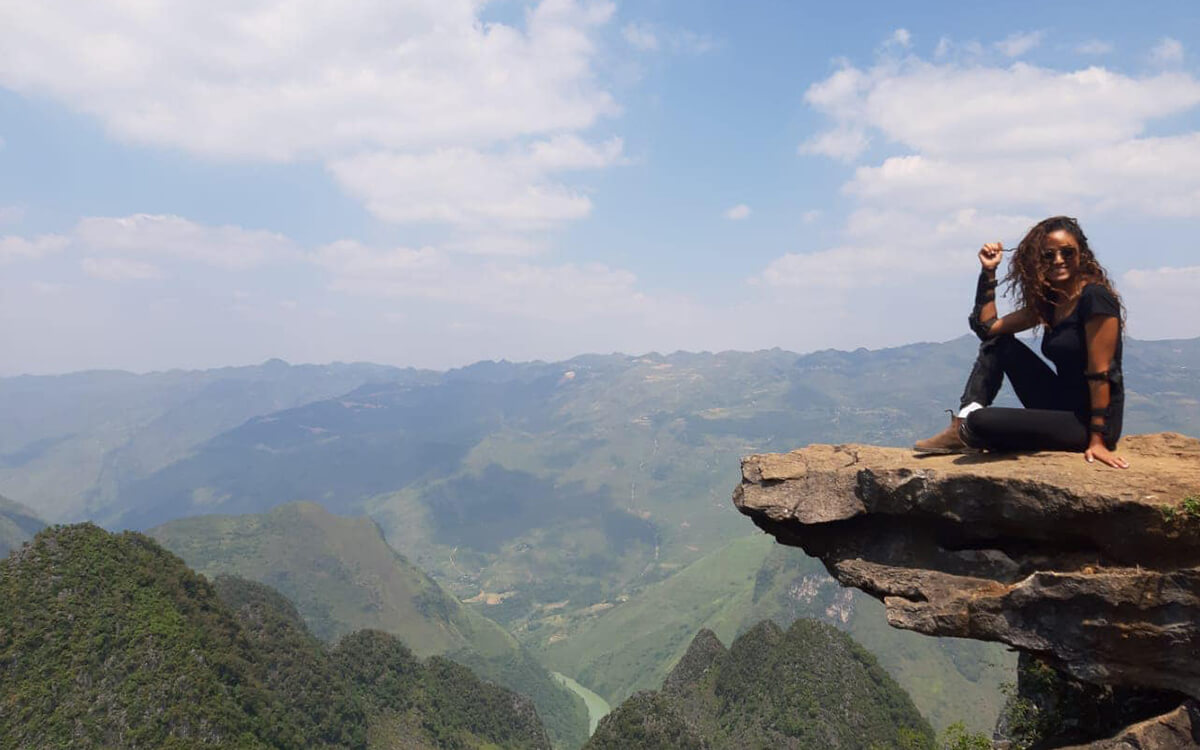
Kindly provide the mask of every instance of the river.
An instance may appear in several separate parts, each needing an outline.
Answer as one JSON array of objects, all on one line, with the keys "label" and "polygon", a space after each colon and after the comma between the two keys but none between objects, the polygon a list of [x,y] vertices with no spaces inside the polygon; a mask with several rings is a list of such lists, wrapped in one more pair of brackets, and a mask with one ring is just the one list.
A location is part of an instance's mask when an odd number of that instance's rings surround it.
[{"label": "river", "polygon": [[552,672],[555,678],[582,698],[587,706],[589,718],[589,735],[594,733],[599,721],[611,711],[611,707],[602,697],[563,674],[556,672]]}]

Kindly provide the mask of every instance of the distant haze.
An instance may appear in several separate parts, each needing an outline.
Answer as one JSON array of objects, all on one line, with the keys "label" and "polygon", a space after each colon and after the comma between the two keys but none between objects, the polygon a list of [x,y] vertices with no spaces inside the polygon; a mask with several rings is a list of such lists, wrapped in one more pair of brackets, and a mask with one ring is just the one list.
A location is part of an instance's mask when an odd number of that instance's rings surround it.
[{"label": "distant haze", "polygon": [[1093,2],[1089,13],[1045,3],[966,4],[949,13],[875,1],[865,6],[614,0],[367,0],[349,5],[249,0],[213,12],[211,3],[43,0],[0,7],[0,11],[0,375],[118,368],[138,371],[248,364],[279,356],[293,362],[367,361],[441,369],[483,359],[560,360],[580,353],[881,347],[962,334],[981,242],[1015,242],[1038,218],[1061,213],[1078,216],[1128,304],[1130,334],[1145,339],[1199,336],[1200,76],[1191,40],[1200,39],[1200,18],[1185,0],[1156,3],[1153,12],[1129,14],[1123,2]]}]

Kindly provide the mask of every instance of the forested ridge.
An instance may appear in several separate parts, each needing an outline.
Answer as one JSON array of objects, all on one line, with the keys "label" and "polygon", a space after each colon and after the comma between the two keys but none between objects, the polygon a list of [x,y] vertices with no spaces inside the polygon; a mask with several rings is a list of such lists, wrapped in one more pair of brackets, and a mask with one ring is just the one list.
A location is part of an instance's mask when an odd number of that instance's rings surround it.
[{"label": "forested ridge", "polygon": [[615,750],[632,747],[678,750],[762,747],[781,748],[839,748],[869,750],[888,748],[922,749],[934,747],[933,731],[906,694],[868,652],[833,626],[802,618],[785,631],[771,621],[763,621],[735,640],[727,650],[711,631],[701,631],[658,691],[644,691],[633,696],[604,719],[586,747],[590,750]]},{"label": "forested ridge", "polygon": [[587,740],[588,719],[584,702],[553,679],[547,670],[504,629],[454,598],[415,565],[389,546],[375,523],[367,517],[348,518],[332,515],[315,503],[292,503],[278,506],[267,513],[236,516],[201,516],[170,522],[147,533],[185,561],[189,566],[215,580],[226,573],[266,584],[287,598],[312,634],[329,643],[358,630],[380,630],[396,636],[419,657],[443,656],[468,667],[473,673],[531,698],[556,747],[577,747]]},{"label": "forested ridge", "polygon": [[0,680],[5,698],[0,704],[0,747],[113,747],[364,748],[401,746],[415,748],[550,748],[546,733],[530,700],[475,677],[468,669],[443,659],[418,660],[396,637],[374,631],[351,634],[330,651],[307,631],[291,603],[267,586],[226,576],[211,583],[148,537],[131,531],[116,536],[90,524],[48,528],[0,563]]}]

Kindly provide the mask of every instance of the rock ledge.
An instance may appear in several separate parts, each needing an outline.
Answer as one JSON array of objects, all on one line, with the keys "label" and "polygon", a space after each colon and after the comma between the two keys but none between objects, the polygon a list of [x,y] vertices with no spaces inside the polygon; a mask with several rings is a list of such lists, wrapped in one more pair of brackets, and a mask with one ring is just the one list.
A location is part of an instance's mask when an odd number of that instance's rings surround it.
[{"label": "rock ledge", "polygon": [[1048,453],[919,457],[907,450],[861,445],[814,445],[787,454],[750,455],[742,461],[743,482],[734,492],[734,505],[768,533],[821,559],[838,580],[883,600],[890,625],[933,635],[1004,642],[1087,682],[1175,691],[1200,699],[1200,440],[1171,433],[1127,437],[1120,445],[1132,468],[1122,471],[1085,463],[1079,454]]}]

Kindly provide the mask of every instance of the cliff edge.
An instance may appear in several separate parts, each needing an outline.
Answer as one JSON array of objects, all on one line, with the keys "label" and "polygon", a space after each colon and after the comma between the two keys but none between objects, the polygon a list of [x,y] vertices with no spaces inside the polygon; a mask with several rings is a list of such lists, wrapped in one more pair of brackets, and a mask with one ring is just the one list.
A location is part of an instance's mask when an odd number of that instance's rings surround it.
[{"label": "cliff edge", "polygon": [[862,445],[815,445],[785,454],[752,455],[742,460],[742,481],[733,494],[736,507],[783,544],[797,546],[821,560],[841,584],[859,588],[883,601],[890,625],[927,634],[1002,642],[1061,671],[1064,676],[1094,685],[1151,690],[1183,699],[1200,699],[1200,440],[1173,433],[1129,436],[1120,445],[1132,468],[1122,471],[1084,462],[1079,454],[1047,453],[916,456],[908,450]]}]

